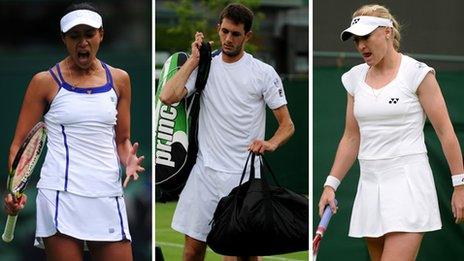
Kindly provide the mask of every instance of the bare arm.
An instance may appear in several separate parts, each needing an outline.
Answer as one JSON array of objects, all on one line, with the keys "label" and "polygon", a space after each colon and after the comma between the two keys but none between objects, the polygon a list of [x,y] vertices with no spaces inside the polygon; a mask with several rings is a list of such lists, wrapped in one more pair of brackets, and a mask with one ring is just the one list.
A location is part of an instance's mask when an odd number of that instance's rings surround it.
[{"label": "bare arm", "polygon": [[170,105],[180,101],[187,95],[187,90],[185,86],[190,76],[194,69],[198,66],[200,57],[199,48],[203,40],[203,33],[197,32],[195,36],[195,41],[191,44],[192,53],[185,63],[175,74],[171,79],[167,81],[162,90],[160,94],[160,101],[166,105]]},{"label": "bare arm", "polygon": [[28,86],[23,100],[14,136],[12,143],[10,147],[8,165],[8,169],[10,169],[14,158],[21,144],[28,133],[36,123],[40,121],[44,113],[48,103],[48,99],[54,90],[49,86],[55,86],[48,72],[41,72],[34,76]]},{"label": "bare arm", "polygon": [[144,168],[140,166],[145,156],[137,157],[137,151],[139,144],[137,143],[132,144],[130,140],[130,117],[131,95],[131,88],[129,75],[124,70],[115,69],[113,73],[119,96],[117,108],[118,114],[117,114],[116,137],[117,151],[121,162],[126,170],[126,178],[124,182],[124,187],[126,187],[130,179],[137,180],[138,178],[138,173],[144,171]]},{"label": "bare arm", "polygon": [[[442,94],[438,83],[433,74],[428,73],[420,85],[417,92],[421,104],[423,108],[434,128],[440,141],[441,145],[449,166],[452,175],[464,173],[463,160],[459,142],[455,133],[447,110],[445,101]],[[452,207],[453,213],[456,218],[456,222],[460,223],[464,222],[464,185],[455,187],[452,199]]]},{"label": "bare arm", "polygon": [[[27,134],[37,122],[41,120],[51,96],[56,92],[56,88],[52,88],[49,86],[55,86],[51,77],[48,72],[41,72],[34,76],[28,86],[24,97],[19,116],[13,140],[9,150],[8,165],[8,169],[11,170],[13,160],[20,146]],[[24,194],[18,199],[9,194],[4,197],[4,204],[5,212],[10,215],[16,215],[25,205],[28,197]]]},{"label": "bare arm", "polygon": [[336,154],[335,158],[330,174],[335,177],[341,181],[349,170],[355,161],[358,154],[360,141],[360,134],[358,125],[353,113],[354,101],[352,96],[348,94],[347,101],[346,120],[344,133],[340,141]]},{"label": "bare arm", "polygon": [[[340,181],[344,178],[356,159],[358,152],[359,152],[360,136],[359,128],[353,112],[354,104],[354,100],[352,96],[348,94],[347,99],[346,120],[344,133],[340,141],[332,168],[329,175],[336,177]],[[329,186],[325,186],[318,205],[319,207],[319,215],[322,215],[324,208],[329,203],[333,212],[336,213],[336,207],[334,202],[335,196],[335,190]]]},{"label": "bare arm", "polygon": [[294,131],[294,125],[291,119],[287,106],[284,105],[272,111],[279,125],[278,128],[274,134],[270,139],[266,141],[262,140],[254,140],[249,146],[249,150],[255,152],[253,153],[262,154],[267,151],[272,152],[276,150],[279,147],[287,142],[289,138],[293,135]]}]

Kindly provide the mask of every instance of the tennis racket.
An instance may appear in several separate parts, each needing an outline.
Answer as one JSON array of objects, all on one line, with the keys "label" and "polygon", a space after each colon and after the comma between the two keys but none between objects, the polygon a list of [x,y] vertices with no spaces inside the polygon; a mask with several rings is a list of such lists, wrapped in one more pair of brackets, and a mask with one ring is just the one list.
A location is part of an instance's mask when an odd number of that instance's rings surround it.
[{"label": "tennis racket", "polygon": [[[24,191],[31,175],[45,145],[46,135],[45,125],[43,122],[39,122],[31,129],[15,156],[8,178],[7,185],[8,192],[18,199]],[[11,242],[14,236],[14,232],[17,218],[17,215],[12,216],[8,214],[7,220],[2,238],[6,242]]]},{"label": "tennis racket", "polygon": [[[319,224],[317,228],[316,234],[313,240],[313,260],[316,261],[317,256],[320,243],[327,228],[333,213],[329,205],[326,205],[321,219]],[[338,205],[338,203],[336,199],[334,204]]]}]

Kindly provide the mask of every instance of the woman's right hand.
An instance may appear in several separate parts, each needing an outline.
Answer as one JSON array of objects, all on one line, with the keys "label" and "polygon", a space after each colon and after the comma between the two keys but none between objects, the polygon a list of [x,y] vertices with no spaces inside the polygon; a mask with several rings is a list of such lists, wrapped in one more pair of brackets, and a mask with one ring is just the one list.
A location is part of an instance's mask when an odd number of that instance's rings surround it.
[{"label": "woman's right hand", "polygon": [[4,206],[5,212],[9,215],[13,216],[18,214],[19,211],[23,209],[27,201],[27,197],[24,193],[20,198],[16,198],[10,193],[9,193],[5,196],[4,201]]},{"label": "woman's right hand", "polygon": [[454,187],[454,191],[452,195],[451,203],[453,215],[455,219],[455,223],[457,224],[464,223],[464,185],[462,185]]},{"label": "woman's right hand", "polygon": [[336,214],[337,210],[337,207],[335,201],[335,191],[332,187],[328,186],[325,186],[318,205],[319,209],[319,216],[322,217],[324,210],[326,205],[330,205],[331,211],[332,209],[333,214]]}]

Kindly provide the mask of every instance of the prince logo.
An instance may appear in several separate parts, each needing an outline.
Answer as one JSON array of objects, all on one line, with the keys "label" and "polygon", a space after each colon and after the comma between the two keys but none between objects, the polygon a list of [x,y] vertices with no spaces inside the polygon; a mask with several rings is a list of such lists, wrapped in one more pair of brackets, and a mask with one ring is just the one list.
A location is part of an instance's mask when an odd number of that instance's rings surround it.
[{"label": "prince logo", "polygon": [[399,100],[399,98],[391,98],[389,102],[387,103],[392,104],[396,104]]}]

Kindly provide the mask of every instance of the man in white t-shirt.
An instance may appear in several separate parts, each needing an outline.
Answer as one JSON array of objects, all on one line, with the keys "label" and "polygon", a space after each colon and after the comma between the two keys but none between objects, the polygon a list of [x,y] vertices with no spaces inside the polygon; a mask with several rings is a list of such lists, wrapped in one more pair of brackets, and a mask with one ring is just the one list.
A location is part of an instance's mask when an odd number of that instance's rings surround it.
[{"label": "man in white t-shirt", "polygon": [[[228,194],[239,182],[240,176],[249,151],[260,154],[274,151],[291,137],[294,131],[294,127],[286,105],[287,103],[281,79],[271,66],[260,61],[244,51],[244,45],[252,36],[251,28],[253,17],[252,11],[241,4],[230,4],[221,12],[218,28],[221,45],[221,50],[213,54],[208,80],[200,99],[200,105],[198,138],[199,148],[196,164],[193,168],[186,185],[180,196],[172,223],[173,229],[185,234],[184,260],[204,260],[206,246],[206,237],[210,229],[209,223],[220,198]],[[175,103],[194,92],[199,56],[199,48],[204,38],[202,32],[197,32],[192,47],[192,54],[172,79],[166,83],[159,99],[165,104]],[[270,139],[265,140],[265,125],[266,105],[271,109],[279,124],[278,128]],[[258,260],[254,257],[248,260]]]}]

